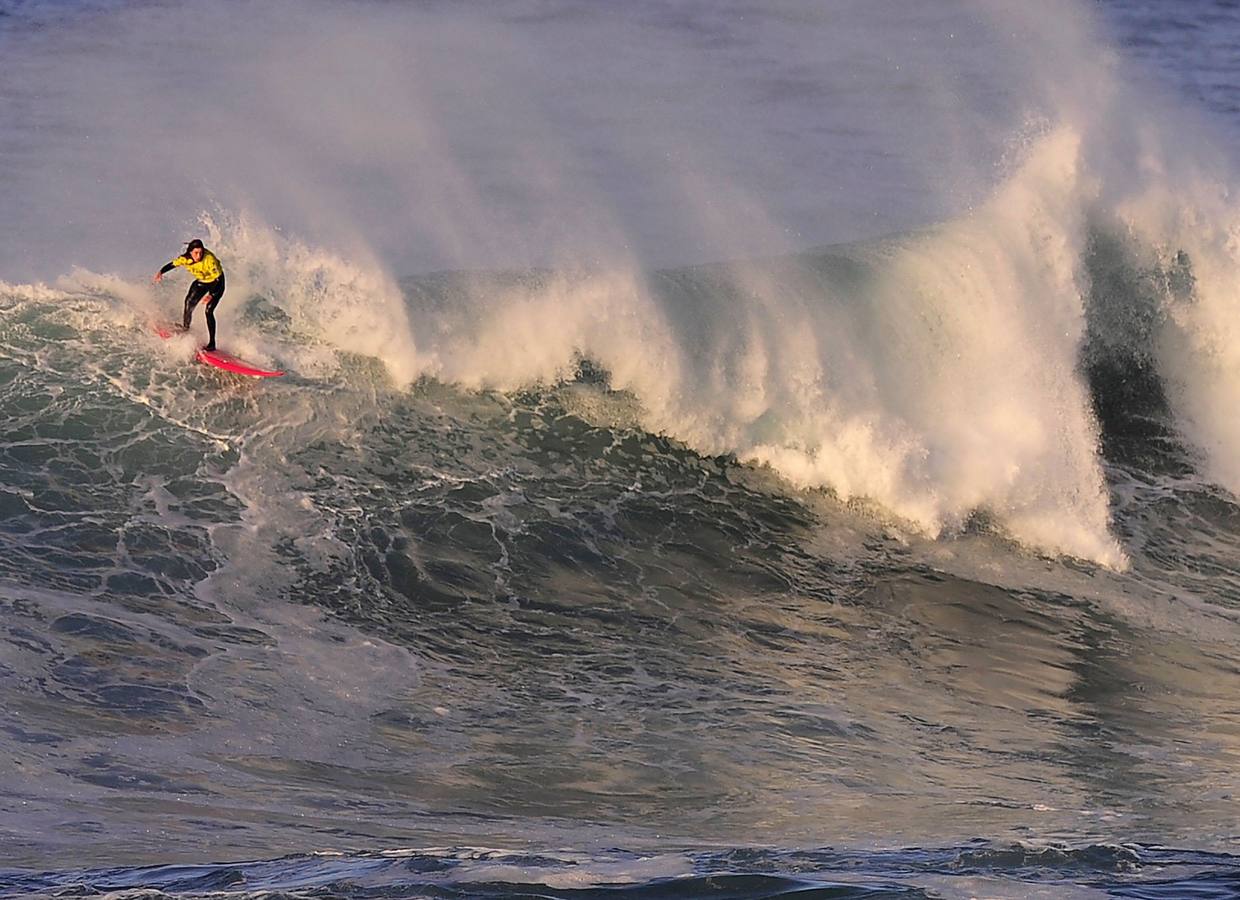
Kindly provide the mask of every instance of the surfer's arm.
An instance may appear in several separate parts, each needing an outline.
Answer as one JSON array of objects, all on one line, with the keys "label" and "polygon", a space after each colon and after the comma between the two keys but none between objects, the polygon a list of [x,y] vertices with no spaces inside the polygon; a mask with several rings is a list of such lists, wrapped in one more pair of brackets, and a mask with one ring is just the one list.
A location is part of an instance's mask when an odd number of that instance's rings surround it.
[{"label": "surfer's arm", "polygon": [[164,265],[153,277],[153,281],[157,283],[162,280],[163,275],[179,265],[184,265],[184,263],[178,261],[184,258],[183,257],[179,257]]}]

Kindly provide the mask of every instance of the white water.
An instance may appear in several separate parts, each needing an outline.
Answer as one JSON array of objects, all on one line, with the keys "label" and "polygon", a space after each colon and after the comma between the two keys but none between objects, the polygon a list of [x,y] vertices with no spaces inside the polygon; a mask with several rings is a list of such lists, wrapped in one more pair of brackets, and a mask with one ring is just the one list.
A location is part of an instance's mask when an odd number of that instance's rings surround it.
[{"label": "white water", "polygon": [[[283,324],[225,326],[234,352],[287,363],[307,377],[331,377],[337,350],[379,360],[399,386],[426,375],[468,387],[510,388],[562,378],[582,355],[598,362],[641,404],[644,425],[706,451],[770,465],[791,482],[873,502],[924,532],[950,535],[979,512],[1022,543],[1123,568],[1126,556],[1113,539],[1089,395],[1078,370],[1089,286],[1083,271],[1090,222],[1124,232],[1138,268],[1186,251],[1197,283],[1192,298],[1166,296],[1155,353],[1185,437],[1202,451],[1209,477],[1240,490],[1240,430],[1232,413],[1240,396],[1235,287],[1240,271],[1230,166],[1205,133],[1120,66],[1084,9],[1068,2],[1034,12],[965,2],[908,17],[867,5],[823,11],[788,3],[765,11],[648,7],[558,15],[526,3],[494,15],[471,9],[318,3],[221,6],[208,17],[187,6],[124,6],[5,36],[10,145],[4,273],[92,268],[65,287],[109,292],[123,309],[159,310],[177,302],[144,281],[213,206],[206,234],[228,265],[232,309],[256,294],[284,312]],[[445,297],[422,285],[406,298],[396,277],[433,266],[478,269],[543,263],[557,272],[501,288],[490,278]],[[858,239],[899,228],[903,235],[848,250],[867,272],[865,284],[845,289],[808,263],[749,262],[840,238]],[[651,286],[649,264],[734,259]]]}]

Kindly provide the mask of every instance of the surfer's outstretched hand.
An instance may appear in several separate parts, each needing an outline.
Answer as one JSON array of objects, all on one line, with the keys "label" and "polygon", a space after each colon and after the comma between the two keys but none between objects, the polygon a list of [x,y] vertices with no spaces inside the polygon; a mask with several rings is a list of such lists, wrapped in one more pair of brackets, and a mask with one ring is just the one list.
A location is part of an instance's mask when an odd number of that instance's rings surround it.
[{"label": "surfer's outstretched hand", "polygon": [[156,272],[152,279],[153,283],[158,283],[162,281],[163,276],[163,272]]}]

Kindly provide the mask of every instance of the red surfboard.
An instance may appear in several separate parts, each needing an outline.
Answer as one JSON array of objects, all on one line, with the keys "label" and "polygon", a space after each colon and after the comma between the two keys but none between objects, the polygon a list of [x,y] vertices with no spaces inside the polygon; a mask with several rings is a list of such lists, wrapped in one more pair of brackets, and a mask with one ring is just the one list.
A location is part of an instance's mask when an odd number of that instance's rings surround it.
[{"label": "red surfboard", "polygon": [[[237,357],[222,351],[199,348],[196,353],[196,359],[201,362],[234,373],[254,377],[276,377],[284,375],[284,371],[267,370],[259,368]],[[177,326],[153,322],[152,326],[156,333],[164,339],[168,339],[181,332]]]},{"label": "red surfboard", "polygon": [[266,370],[258,368],[249,363],[223,351],[200,348],[197,352],[196,357],[199,361],[233,373],[254,377],[276,377],[284,375],[284,371]]}]

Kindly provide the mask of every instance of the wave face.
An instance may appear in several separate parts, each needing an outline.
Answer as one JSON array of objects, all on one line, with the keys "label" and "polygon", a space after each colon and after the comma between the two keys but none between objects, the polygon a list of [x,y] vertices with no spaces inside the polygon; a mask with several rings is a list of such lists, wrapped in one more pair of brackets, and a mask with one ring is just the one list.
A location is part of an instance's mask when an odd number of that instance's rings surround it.
[{"label": "wave face", "polygon": [[[0,754],[15,764],[0,774],[0,896],[147,890],[168,894],[315,892],[357,897],[633,894],[637,896],[1041,896],[1227,896],[1235,891],[1237,646],[1240,641],[1239,339],[1234,311],[1240,264],[1225,54],[1183,55],[1194,28],[1240,45],[1207,5],[1055,3],[1034,13],[967,2],[896,14],[867,4],[610,8],[518,2],[499,9],[374,3],[231,4],[188,22],[180,5],[100,0],[86,5],[26,2],[0,14],[0,416]],[[225,262],[230,287],[219,311],[221,347],[289,375],[256,383],[193,365],[196,335],[162,341],[149,327],[179,308],[178,288],[148,278],[192,227]],[[1204,104],[1176,99],[1203,83]]]}]

